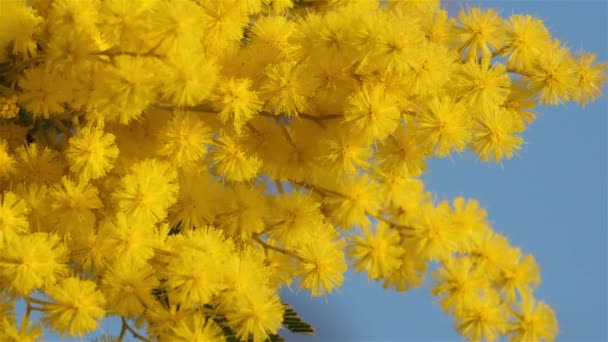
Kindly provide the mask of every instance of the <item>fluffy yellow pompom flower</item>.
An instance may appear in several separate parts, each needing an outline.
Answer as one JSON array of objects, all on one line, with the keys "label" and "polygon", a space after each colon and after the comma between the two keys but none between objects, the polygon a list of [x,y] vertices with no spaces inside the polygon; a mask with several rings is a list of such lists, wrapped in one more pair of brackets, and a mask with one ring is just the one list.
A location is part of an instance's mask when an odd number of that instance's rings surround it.
[{"label": "fluffy yellow pompom flower", "polygon": [[67,246],[60,242],[57,235],[45,233],[32,233],[30,234],[16,237],[8,241],[0,251],[0,277],[6,279],[5,282],[10,290],[24,296],[28,295],[35,290],[45,288],[54,284],[60,279],[68,275],[68,260],[69,252]]},{"label": "fluffy yellow pompom flower", "polygon": [[462,65],[460,69],[456,71],[451,82],[452,95],[458,100],[469,107],[469,109],[474,115],[485,113],[503,104],[509,95],[511,81],[506,72],[506,67],[502,64],[491,65],[489,58],[485,58],[479,63],[474,60]]},{"label": "fluffy yellow pompom flower", "polygon": [[546,50],[536,58],[529,73],[526,77],[532,84],[532,89],[539,92],[540,103],[552,105],[557,105],[565,101],[570,100],[575,87],[577,83],[576,65],[572,56],[568,49],[562,46],[560,42],[556,40],[546,47]]},{"label": "fluffy yellow pompom flower", "polygon": [[64,173],[65,168],[58,152],[41,145],[35,143],[33,144],[25,145],[18,147],[15,151],[16,166],[20,171],[15,176],[16,180],[28,183],[45,184],[49,184],[58,181]]},{"label": "fluffy yellow pompom flower", "polygon": [[483,274],[476,269],[470,259],[451,257],[442,261],[442,267],[433,273],[433,277],[437,283],[432,288],[432,292],[434,296],[443,296],[440,300],[441,307],[446,312],[454,312],[457,316],[462,313],[467,303],[472,300],[483,290],[489,286]]},{"label": "fluffy yellow pompom flower", "polygon": [[210,142],[210,131],[198,117],[190,113],[175,113],[173,117],[161,132],[159,139],[161,147],[158,152],[161,155],[172,161],[174,165],[184,168],[185,167],[193,166],[202,159],[206,152],[206,147]]},{"label": "fluffy yellow pompom flower", "polygon": [[15,160],[9,153],[8,147],[8,143],[4,140],[0,140],[0,178],[6,177],[11,175],[15,170],[15,164],[16,164]]},{"label": "fluffy yellow pompom flower", "polygon": [[155,92],[155,79],[152,70],[157,66],[153,61],[140,57],[135,57],[124,55],[118,55],[110,68],[106,69],[103,75],[101,86],[97,88],[94,94],[96,106],[97,110],[108,118],[108,121],[117,121],[121,124],[127,125],[133,120],[140,118],[143,112],[149,105]]},{"label": "fluffy yellow pompom flower", "polygon": [[318,158],[329,171],[328,177],[335,177],[338,183],[342,182],[345,177],[351,177],[356,175],[360,170],[365,169],[371,156],[371,152],[369,146],[368,141],[361,136],[358,136],[338,126],[333,133],[329,135],[327,139],[320,142],[320,149],[323,151]]},{"label": "fluffy yellow pompom flower", "polygon": [[365,86],[349,96],[347,104],[344,110],[344,121],[352,126],[355,132],[362,134],[367,140],[383,140],[397,128],[399,124],[400,112],[395,100],[392,96],[385,93],[384,89],[380,86]]},{"label": "fluffy yellow pompom flower", "polygon": [[500,48],[504,33],[504,21],[493,8],[485,11],[477,7],[470,7],[467,12],[462,11],[457,15],[460,22],[455,28],[454,33],[455,39],[458,45],[458,51],[462,54],[466,49],[465,59],[470,60],[480,57],[489,57],[494,49]]},{"label": "fluffy yellow pompom flower", "polygon": [[164,69],[164,75],[166,82],[162,90],[162,98],[178,106],[190,106],[199,104],[210,94],[216,81],[218,69],[212,59],[206,56],[201,52],[187,50],[185,51],[180,51],[170,55],[168,59],[168,65]]},{"label": "fluffy yellow pompom flower", "polygon": [[553,341],[558,332],[557,320],[552,309],[542,301],[537,302],[532,296],[523,296],[520,306],[518,315],[515,316],[516,321],[508,329],[508,333],[511,341],[518,342],[530,342]]},{"label": "fluffy yellow pompom flower", "polygon": [[252,86],[251,80],[247,78],[239,79],[230,78],[220,83],[216,92],[210,99],[219,112],[219,117],[221,121],[225,123],[231,121],[237,133],[241,132],[242,127],[262,109],[263,102],[258,97],[257,92],[251,90]]},{"label": "fluffy yellow pompom flower", "polygon": [[543,52],[543,48],[550,42],[550,35],[542,20],[533,17],[529,15],[512,15],[508,21],[508,27],[506,31],[506,43],[503,50],[508,53],[508,61],[509,65],[515,68],[519,68],[524,70],[528,70],[539,55]]},{"label": "fluffy yellow pompom flower", "polygon": [[28,216],[29,210],[25,202],[14,193],[9,191],[9,192],[0,193],[0,247],[2,247],[6,241],[14,238],[18,235],[27,232],[29,227]]},{"label": "fluffy yellow pompom flower", "polygon": [[189,315],[183,319],[178,321],[176,325],[172,327],[170,333],[164,335],[162,340],[170,341],[181,341],[185,342],[194,341],[217,342],[221,342],[225,341],[222,329],[210,318],[197,312]]},{"label": "fluffy yellow pompom flower", "polygon": [[63,336],[66,334],[70,336],[82,335],[96,329],[99,324],[99,320],[105,316],[105,308],[106,301],[101,292],[97,290],[94,282],[88,280],[84,280],[74,277],[70,277],[65,279],[56,285],[47,290],[46,294],[52,302],[44,305],[43,315],[43,321],[47,323],[52,329],[59,332]]},{"label": "fluffy yellow pompom flower", "polygon": [[96,179],[104,176],[112,168],[113,164],[119,153],[115,143],[115,135],[105,132],[101,129],[90,125],[79,130],[75,136],[69,139],[69,144],[65,153],[70,169],[70,171],[85,179]]},{"label": "fluffy yellow pompom flower", "polygon": [[267,340],[270,334],[275,334],[280,327],[283,320],[283,308],[276,293],[265,290],[255,292],[251,291],[242,296],[235,298],[227,315],[228,323],[236,331],[239,338],[244,341],[250,338],[254,342],[261,342]]},{"label": "fluffy yellow pompom flower", "polygon": [[215,166],[215,173],[224,177],[225,180],[236,182],[241,182],[249,180],[256,176],[261,166],[261,160],[247,152],[246,146],[235,137],[225,134],[220,134],[220,137],[215,140],[214,145],[214,149],[211,153],[211,158]]},{"label": "fluffy yellow pompom flower", "polygon": [[44,330],[42,324],[39,322],[33,324],[29,321],[27,325],[24,324],[20,327],[18,327],[17,322],[5,317],[0,320],[0,340],[4,341],[17,342],[32,342],[39,341],[44,334]]},{"label": "fluffy yellow pompom flower", "polygon": [[266,58],[276,59],[282,57],[292,57],[297,48],[290,39],[294,35],[296,27],[293,22],[282,16],[268,16],[256,21],[252,29],[253,38],[251,42],[252,48],[267,51],[269,51],[268,56],[262,56]]},{"label": "fluffy yellow pompom flower", "polygon": [[449,216],[451,209],[448,202],[443,201],[435,209],[432,204],[426,204],[417,210],[421,211],[419,222],[414,226],[413,237],[413,241],[415,244],[416,252],[421,254],[425,259],[433,261],[448,258],[451,254],[451,252],[457,250],[458,245],[458,241],[457,237],[459,233],[449,221]]},{"label": "fluffy yellow pompom flower", "polygon": [[308,101],[313,94],[317,86],[316,82],[304,68],[294,62],[282,62],[282,63],[270,65],[266,71],[266,79],[261,89],[263,96],[267,101],[265,107],[270,111],[276,114],[285,114],[289,116],[295,116],[299,113],[305,111],[309,106]]},{"label": "fluffy yellow pompom flower", "polygon": [[516,291],[521,296],[531,295],[533,290],[541,283],[540,270],[535,258],[531,255],[527,255],[523,257],[519,248],[511,248],[501,264],[498,265],[499,275],[494,283],[505,292],[507,302],[514,302],[516,298]]},{"label": "fluffy yellow pompom flower", "polygon": [[405,250],[400,246],[401,240],[398,230],[390,230],[385,223],[381,222],[376,227],[375,235],[368,227],[363,228],[363,236],[357,235],[352,238],[352,243],[349,249],[349,256],[354,259],[355,271],[360,272],[364,270],[368,273],[368,278],[373,280],[383,278],[400,266],[401,259]]},{"label": "fluffy yellow pompom flower", "polygon": [[303,259],[298,273],[300,277],[299,284],[302,287],[311,291],[312,296],[320,296],[328,294],[342,285],[347,266],[343,249],[345,242],[341,239],[336,239],[337,235],[334,227],[330,224],[326,224],[317,228],[316,231],[305,237],[304,240],[298,248],[298,253]]},{"label": "fluffy yellow pompom flower", "polygon": [[169,207],[175,203],[177,193],[179,188],[176,182],[177,178],[177,171],[167,163],[152,159],[147,159],[133,165],[129,173],[121,179],[120,187],[113,192],[112,196],[116,202],[118,209],[127,215],[144,222],[157,222],[161,221],[167,217]]},{"label": "fluffy yellow pompom flower", "polygon": [[367,226],[370,222],[368,217],[368,213],[375,214],[380,205],[380,200],[378,196],[378,184],[366,174],[361,177],[350,179],[346,181],[338,187],[339,194],[327,196],[323,200],[323,205],[330,215],[341,228],[346,230],[354,226]]},{"label": "fluffy yellow pompom flower", "polygon": [[374,157],[378,160],[380,169],[385,173],[395,175],[413,177],[420,176],[426,168],[426,164],[424,159],[425,155],[425,148],[418,143],[417,139],[414,138],[416,135],[415,131],[416,127],[410,124],[406,131],[405,127],[399,129],[377,146],[377,152]]},{"label": "fluffy yellow pompom flower", "polygon": [[383,286],[386,289],[394,287],[396,291],[402,292],[420,286],[424,280],[428,267],[428,263],[421,255],[407,252],[401,259],[399,267],[385,278]]},{"label": "fluffy yellow pompom flower", "polygon": [[200,24],[205,23],[206,19],[202,8],[193,1],[180,0],[169,2],[153,2],[151,20],[152,36],[156,42],[160,42],[160,50],[173,53],[179,53],[182,47],[194,47],[199,46],[200,40],[205,34],[204,26]]},{"label": "fluffy yellow pompom flower", "polygon": [[37,42],[36,44],[37,35],[40,33],[43,19],[37,14],[35,10],[24,1],[5,1],[0,6],[1,11],[0,16],[0,41],[7,41],[12,42],[12,47],[10,51],[12,54],[19,55],[23,57],[35,56],[37,53]]},{"label": "fluffy yellow pompom flower", "polygon": [[19,107],[17,105],[17,97],[15,96],[8,97],[0,96],[0,119],[9,119],[13,118],[17,115],[19,111]]},{"label": "fluffy yellow pompom flower", "polygon": [[[122,213],[118,213],[114,219],[107,219],[100,224],[98,235],[100,238],[98,244],[88,256],[93,257],[96,255],[92,252],[104,253],[100,256],[109,261],[113,261],[123,259],[130,261],[135,265],[140,265],[146,263],[154,254],[154,248],[156,243],[154,236],[154,225],[149,221],[143,221],[127,216]],[[104,262],[103,259],[98,261]],[[94,263],[99,265],[99,262]]]},{"label": "fluffy yellow pompom flower", "polygon": [[608,78],[606,71],[608,68],[608,63],[594,63],[597,56],[591,53],[583,53],[575,59],[576,67],[576,73],[575,77],[577,81],[577,85],[573,90],[572,96],[574,101],[576,101],[584,107],[588,102],[593,100],[602,95],[602,85]]},{"label": "fluffy yellow pompom flower", "polygon": [[187,306],[208,304],[214,295],[218,293],[223,287],[222,278],[223,273],[217,261],[216,257],[209,253],[191,248],[176,250],[174,255],[170,258],[164,274],[167,278],[166,285],[169,290],[169,294],[174,302]]},{"label": "fluffy yellow pompom flower", "polygon": [[50,191],[51,207],[54,211],[58,223],[56,229],[63,232],[73,232],[78,231],[82,226],[87,227],[92,226],[95,221],[95,217],[93,210],[101,208],[102,204],[98,196],[98,190],[86,180],[81,179],[75,182],[69,178],[64,176],[59,184],[55,184]]},{"label": "fluffy yellow pompom flower", "polygon": [[24,90],[19,97],[19,102],[24,108],[33,112],[35,116],[39,116],[47,118],[54,114],[62,112],[65,110],[64,104],[68,98],[68,95],[71,91],[70,86],[62,76],[56,73],[51,72],[47,67],[42,66],[34,68],[27,69],[19,81],[19,86]]},{"label": "fluffy yellow pompom flower", "polygon": [[418,117],[418,125],[414,131],[415,139],[419,141],[428,149],[440,157],[444,157],[450,154],[454,150],[459,152],[463,150],[470,138],[470,121],[466,113],[466,109],[460,102],[455,102],[447,96],[432,98],[428,105],[428,109],[422,112]]},{"label": "fluffy yellow pompom flower", "polygon": [[456,330],[470,341],[496,341],[505,330],[508,321],[507,316],[507,311],[494,291],[487,291],[482,295],[478,294],[469,297],[461,313],[456,316]]},{"label": "fluffy yellow pompom flower", "polygon": [[178,199],[174,206],[170,209],[168,221],[172,226],[180,224],[183,230],[191,230],[200,227],[204,227],[213,221],[213,217],[221,203],[219,199],[223,191],[219,182],[213,179],[211,174],[207,170],[193,169],[194,170],[182,171],[179,175],[179,181],[180,189]]},{"label": "fluffy yellow pompom flower", "polygon": [[321,204],[314,200],[313,196],[297,192],[289,192],[291,193],[281,194],[274,198],[272,211],[274,213],[269,223],[271,237],[283,243],[288,247],[293,246],[300,238],[304,234],[312,227],[323,226],[324,218],[320,208]]},{"label": "fluffy yellow pompom flower", "polygon": [[511,112],[506,111],[496,110],[480,116],[476,119],[476,122],[473,128],[470,146],[477,154],[482,161],[494,161],[498,163],[504,158],[512,158],[518,150],[520,150],[524,139],[517,135],[518,129],[516,117],[513,117]]},{"label": "fluffy yellow pompom flower", "polygon": [[224,231],[227,236],[232,236],[236,238],[246,238],[254,234],[261,232],[265,227],[263,219],[267,212],[267,206],[266,201],[263,195],[264,187],[251,187],[241,184],[237,184],[232,192],[228,193],[227,202],[216,216],[216,226]]},{"label": "fluffy yellow pompom flower", "polygon": [[108,268],[108,270],[103,274],[100,288],[106,299],[108,311],[125,317],[132,318],[136,316],[152,303],[155,299],[152,294],[152,290],[158,286],[158,282],[155,277],[152,267],[144,263],[133,264],[130,259],[122,258]]}]

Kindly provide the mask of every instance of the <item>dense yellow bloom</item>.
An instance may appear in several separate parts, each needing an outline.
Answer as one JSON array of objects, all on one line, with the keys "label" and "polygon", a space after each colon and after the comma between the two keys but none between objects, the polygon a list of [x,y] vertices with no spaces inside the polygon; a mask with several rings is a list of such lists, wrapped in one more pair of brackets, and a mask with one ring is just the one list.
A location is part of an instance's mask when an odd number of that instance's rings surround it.
[{"label": "dense yellow bloom", "polygon": [[522,297],[530,294],[541,281],[539,267],[535,259],[532,255],[527,255],[522,258],[521,251],[517,248],[512,248],[506,256],[504,262],[498,265],[499,275],[496,280],[496,285],[506,293],[506,297],[509,302],[515,301],[516,297],[516,291]]},{"label": "dense yellow bloom", "polygon": [[429,260],[433,261],[445,259],[450,256],[451,252],[458,249],[458,232],[453,224],[449,220],[450,207],[448,203],[444,201],[435,208],[432,204],[428,204],[420,208],[422,212],[420,220],[413,228],[414,241],[416,242],[416,251]]},{"label": "dense yellow bloom", "polygon": [[397,128],[399,124],[400,112],[396,104],[395,99],[385,93],[383,89],[379,86],[373,87],[365,86],[357,91],[349,97],[344,113],[345,122],[351,124],[356,131],[370,141],[375,140],[383,140]]},{"label": "dense yellow bloom", "polygon": [[19,86],[26,91],[19,96],[19,102],[27,109],[33,112],[35,115],[47,118],[53,114],[65,111],[64,104],[69,96],[65,93],[70,91],[70,86],[62,76],[52,72],[48,68],[42,67],[36,67],[38,68],[26,70],[19,82]]},{"label": "dense yellow bloom", "polygon": [[215,148],[211,153],[211,157],[216,168],[216,173],[222,176],[229,181],[242,182],[252,179],[258,172],[261,165],[261,161],[256,156],[248,154],[245,147],[234,137],[224,134],[215,141]]},{"label": "dense yellow bloom", "polygon": [[159,154],[164,157],[173,162],[173,164],[179,167],[183,167],[195,165],[203,158],[206,152],[206,146],[211,142],[209,130],[199,118],[190,113],[175,113],[172,119],[167,124],[161,133]]},{"label": "dense yellow bloom", "polygon": [[339,127],[336,131],[334,135],[330,136],[329,139],[322,141],[320,148],[326,152],[319,157],[323,164],[328,165],[329,176],[335,175],[339,182],[345,177],[351,177],[356,175],[360,169],[365,169],[368,165],[368,161],[371,156],[371,152],[368,145],[367,141],[361,137]]},{"label": "dense yellow bloom", "polygon": [[415,177],[419,176],[426,169],[425,158],[425,150],[414,137],[416,134],[416,128],[411,125],[404,129],[399,129],[387,138],[381,145],[377,146],[378,151],[375,155],[379,162],[383,172],[406,176]]},{"label": "dense yellow bloom", "polygon": [[173,225],[181,224],[184,230],[189,230],[208,225],[212,220],[220,204],[219,200],[222,193],[221,185],[212,178],[211,174],[205,171],[197,170],[188,170],[179,173],[179,194],[176,202],[169,211],[168,221]]},{"label": "dense yellow bloom", "polygon": [[76,136],[70,138],[68,147],[66,154],[71,172],[77,174],[86,179],[96,179],[104,176],[112,168],[114,161],[118,155],[119,151],[115,144],[115,136],[93,126],[87,126],[77,132]]},{"label": "dense yellow bloom", "polygon": [[136,316],[140,313],[155,300],[152,294],[152,290],[158,286],[153,270],[148,264],[133,264],[130,259],[123,258],[109,267],[102,277],[102,282],[100,289],[104,295],[107,301],[107,307],[110,312],[115,313],[122,316],[131,318]]},{"label": "dense yellow bloom", "polygon": [[537,302],[532,296],[524,296],[520,304],[520,310],[515,318],[515,323],[511,324],[508,330],[511,340],[518,342],[529,341],[533,342],[540,341],[553,341],[558,332],[557,321],[554,312],[548,305],[541,301]]},{"label": "dense yellow bloom", "polygon": [[606,71],[608,68],[608,63],[594,63],[596,59],[596,55],[591,53],[583,53],[575,59],[576,67],[576,73],[575,77],[577,81],[576,87],[573,90],[572,98],[583,106],[585,106],[590,101],[594,100],[602,94],[601,85],[607,80]]},{"label": "dense yellow bloom", "polygon": [[508,321],[507,316],[507,312],[496,293],[490,291],[480,295],[475,295],[470,297],[465,304],[462,312],[457,315],[457,331],[470,341],[482,341],[480,340],[495,341],[504,333]]},{"label": "dense yellow bloom", "polygon": [[37,144],[30,144],[21,146],[15,150],[15,158],[17,162],[16,167],[21,171],[15,175],[18,180],[28,183],[49,184],[58,181],[64,173],[64,165],[61,160],[59,153],[44,146]]},{"label": "dense yellow bloom", "polygon": [[[557,105],[571,100],[583,106],[603,95],[607,65],[590,52],[573,53],[536,18],[520,13],[503,19],[496,10],[470,7],[451,18],[439,0],[148,0],[0,0],[0,340],[28,341],[40,338],[44,327],[70,337],[94,331],[107,311],[123,321],[122,331],[105,333],[98,341],[122,340],[131,333],[138,339],[168,341],[276,340],[282,328],[312,330],[279,296],[284,286],[305,289],[316,297],[336,292],[344,281],[348,265],[397,292],[419,287],[432,275],[431,290],[441,308],[453,317],[456,329],[466,340],[554,340],[558,326],[552,309],[532,297],[541,277],[537,260],[494,231],[480,202],[460,196],[440,201],[425,188],[424,177],[431,158],[444,158],[468,148],[483,161],[500,163],[516,155],[524,145],[522,138],[539,104]],[[15,300],[25,299],[28,312],[15,316]]]},{"label": "dense yellow bloom", "polygon": [[[103,255],[105,259],[115,260],[126,259],[131,261],[135,264],[140,264],[144,263],[154,255],[155,240],[153,234],[153,224],[149,221],[143,221],[131,216],[127,216],[122,213],[118,213],[114,219],[107,219],[99,225],[99,234],[104,236],[103,241],[107,241],[107,246],[99,245],[94,248],[111,248],[112,253]],[[92,259],[95,264],[105,261]],[[95,254],[88,256],[95,258]]]},{"label": "dense yellow bloom", "polygon": [[54,330],[59,332],[63,335],[67,334],[71,336],[82,335],[96,329],[100,321],[105,315],[104,307],[106,303],[105,299],[99,290],[97,290],[94,282],[73,277],[69,277],[47,290],[46,293],[52,302],[44,305],[44,313],[43,320]]},{"label": "dense yellow bloom", "polygon": [[469,107],[473,114],[482,114],[492,110],[503,103],[508,97],[511,84],[511,81],[506,72],[506,67],[501,64],[493,65],[488,58],[483,58],[480,63],[474,61],[470,61],[460,67],[460,69],[456,72],[451,85],[454,96]]},{"label": "dense yellow bloom", "polygon": [[374,233],[368,228],[363,228],[364,236],[357,236],[353,237],[349,252],[349,256],[355,260],[355,271],[360,272],[364,270],[368,273],[368,279],[379,279],[386,276],[400,266],[401,257],[403,256],[404,250],[400,245],[400,237],[398,231],[389,229],[387,225],[381,222],[377,226]]},{"label": "dense yellow bloom", "polygon": [[482,293],[488,285],[482,274],[478,270],[474,268],[470,259],[449,258],[442,261],[442,267],[433,273],[433,277],[436,283],[432,288],[432,292],[434,296],[443,296],[440,300],[440,304],[443,310],[447,312],[453,312],[457,316],[462,314],[466,305]]},{"label": "dense yellow bloom", "polygon": [[2,341],[13,342],[32,342],[39,341],[44,334],[43,326],[38,322],[34,324],[30,322],[26,325],[24,330],[22,327],[18,327],[17,322],[6,318],[0,320],[0,338]]},{"label": "dense yellow bloom", "polygon": [[527,70],[532,66],[536,59],[543,51],[550,39],[550,35],[542,20],[533,17],[529,15],[512,15],[508,21],[508,26],[506,32],[506,42],[504,51],[509,53],[508,62],[510,66]]},{"label": "dense yellow bloom", "polygon": [[95,219],[94,210],[101,208],[102,204],[99,198],[97,189],[86,180],[81,179],[75,182],[69,178],[64,176],[59,184],[55,184],[49,191],[49,197],[52,202],[51,207],[56,213],[58,220],[56,229],[63,232],[68,232],[77,231],[82,227],[86,227],[93,226]]},{"label": "dense yellow bloom", "polygon": [[43,19],[38,15],[34,9],[27,5],[26,1],[5,1],[0,6],[1,11],[0,14],[0,42],[12,42],[10,53],[26,57],[37,55],[37,47],[35,37],[41,30]]},{"label": "dense yellow bloom", "polygon": [[504,158],[509,159],[513,157],[517,151],[521,149],[523,140],[518,134],[519,130],[517,118],[513,117],[511,113],[507,111],[493,111],[486,114],[480,115],[476,120],[473,130],[470,146],[478,155],[482,160],[500,162]]},{"label": "dense yellow bloom", "polygon": [[365,226],[369,225],[370,221],[367,215],[370,213],[376,213],[379,206],[379,200],[377,190],[378,185],[375,181],[366,175],[362,177],[347,180],[337,188],[339,196],[330,196],[325,198],[323,204],[337,224],[344,229],[348,229],[353,226]]},{"label": "dense yellow bloom", "polygon": [[235,329],[239,338],[246,341],[250,338],[255,342],[265,341],[268,337],[268,333],[275,333],[281,325],[283,318],[283,308],[277,295],[268,291],[262,291],[258,292],[248,292],[242,296],[238,297],[232,304],[233,308],[228,312],[227,317],[229,325]]},{"label": "dense yellow bloom", "polygon": [[[166,85],[162,90],[164,100],[168,100],[179,106],[185,106],[196,105],[203,101],[212,91],[217,75],[217,68],[213,60],[205,57],[201,52],[187,51],[179,51],[169,56],[170,62],[165,69]],[[187,4],[187,1],[182,2]]]},{"label": "dense yellow bloom", "polygon": [[290,116],[294,116],[308,109],[308,100],[313,94],[316,88],[316,81],[300,66],[293,62],[282,62],[284,63],[270,65],[266,71],[266,80],[261,89],[263,93],[263,98],[267,100],[265,107],[276,114],[284,114]]},{"label": "dense yellow bloom", "polygon": [[29,209],[24,201],[18,197],[14,192],[6,192],[0,193],[0,247],[2,247],[6,241],[10,240],[21,234],[26,233],[29,227],[28,217]]},{"label": "dense yellow bloom", "polygon": [[526,77],[532,82],[532,88],[539,92],[539,99],[544,104],[557,105],[570,99],[577,83],[576,65],[571,54],[565,47],[561,46],[561,42],[556,40],[546,47],[546,51],[535,59],[530,75]]},{"label": "dense yellow bloom", "polygon": [[175,255],[171,257],[169,263],[166,268],[167,285],[171,296],[177,302],[187,305],[203,305],[209,303],[214,295],[218,293],[223,287],[220,270],[219,266],[214,258],[210,258],[211,255],[202,251],[189,249],[179,251],[175,251]]},{"label": "dense yellow bloom", "polygon": [[17,99],[15,95],[10,97],[0,97],[0,118],[6,119],[10,119],[16,117],[19,111],[19,108],[16,103]]},{"label": "dense yellow bloom", "polygon": [[263,217],[266,215],[267,209],[266,201],[262,194],[263,188],[250,187],[243,185],[235,185],[234,192],[230,194],[229,203],[224,204],[224,209],[218,213],[216,219],[218,227],[223,229],[226,234],[232,236],[239,238],[249,237],[253,234],[260,233],[264,228]]},{"label": "dense yellow bloom", "polygon": [[35,290],[42,289],[55,284],[59,280],[68,275],[68,249],[66,245],[59,241],[59,236],[46,233],[32,233],[32,234],[15,237],[4,244],[0,251],[0,279],[4,278],[8,289],[19,294],[24,296],[29,294]]},{"label": "dense yellow bloom", "polygon": [[184,342],[195,341],[218,342],[224,341],[223,333],[220,327],[211,319],[197,313],[193,313],[184,319],[179,321],[176,326],[172,328],[170,333],[163,337],[167,339],[167,341],[177,341]]},{"label": "dense yellow bloom", "polygon": [[243,126],[261,110],[263,105],[258,96],[257,92],[251,90],[252,84],[251,79],[232,79],[232,78],[221,82],[216,93],[211,99],[216,107],[220,110],[219,117],[224,123],[229,121],[232,122],[237,133],[240,133]]},{"label": "dense yellow bloom", "polygon": [[429,103],[428,110],[423,111],[419,117],[419,126],[415,129],[416,139],[426,146],[438,156],[443,157],[447,156],[454,150],[459,152],[463,150],[470,138],[470,121],[465,111],[465,107],[460,102],[455,102],[447,96],[440,98],[433,98]]},{"label": "dense yellow bloom", "polygon": [[428,263],[421,255],[408,250],[407,250],[405,254],[401,259],[399,267],[386,277],[383,286],[386,289],[394,287],[398,291],[402,292],[420,286],[424,280],[428,267]]},{"label": "dense yellow bloom", "polygon": [[458,16],[460,22],[455,28],[454,34],[456,39],[458,51],[461,53],[466,51],[465,59],[470,60],[480,57],[489,57],[493,51],[500,47],[504,32],[503,27],[504,23],[503,20],[494,9],[489,9],[485,11],[477,7],[470,7],[466,13],[462,9]]},{"label": "dense yellow bloom", "polygon": [[313,296],[321,296],[330,293],[342,284],[347,267],[343,250],[345,243],[342,239],[335,239],[335,233],[332,232],[333,227],[330,225],[325,227],[316,234],[310,236],[306,240],[298,249],[301,256],[304,260],[300,271],[300,286],[310,291]]},{"label": "dense yellow bloom", "polygon": [[272,237],[289,247],[294,245],[299,241],[300,237],[312,228],[322,226],[324,221],[324,217],[320,210],[321,204],[314,199],[310,194],[304,194],[297,192],[290,192],[292,193],[282,194],[274,198],[273,208],[274,214],[269,223],[271,229],[270,233]]},{"label": "dense yellow bloom", "polygon": [[168,214],[168,209],[175,201],[179,187],[176,183],[177,174],[174,168],[167,163],[152,159],[147,159],[132,166],[130,172],[121,179],[120,186],[112,195],[120,211],[133,218],[145,222],[158,222],[163,220]]},{"label": "dense yellow bloom", "polygon": [[8,148],[8,144],[5,140],[0,140],[0,179],[8,176],[13,173],[14,173],[15,169],[15,165],[16,163],[14,158],[9,154]]}]

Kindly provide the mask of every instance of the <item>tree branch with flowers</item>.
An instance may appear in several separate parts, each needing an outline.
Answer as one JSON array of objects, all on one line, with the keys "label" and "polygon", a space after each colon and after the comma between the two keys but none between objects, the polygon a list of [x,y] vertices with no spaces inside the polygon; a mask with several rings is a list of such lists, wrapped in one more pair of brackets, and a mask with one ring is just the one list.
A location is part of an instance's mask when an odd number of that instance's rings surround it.
[{"label": "tree branch with flowers", "polygon": [[[602,95],[607,65],[596,62],[594,53],[573,54],[539,19],[518,13],[502,19],[495,10],[470,7],[452,19],[437,1],[317,0],[175,0],[159,1],[0,0],[0,340],[35,340],[49,330],[65,336],[80,336],[95,331],[105,316],[120,316],[121,329],[98,339],[122,342],[128,335],[139,340],[280,341],[280,327],[309,335],[315,330],[279,297],[279,289],[290,285],[316,296],[328,296],[342,285],[348,265],[389,289],[404,291],[420,286],[429,274],[433,280],[431,290],[443,310],[454,317],[456,330],[468,340],[554,341],[559,329],[554,311],[533,295],[541,277],[536,260],[490,227],[485,209],[476,200],[458,197],[450,201],[434,201],[419,177],[427,170],[426,161],[471,149],[484,162],[502,163],[516,155],[523,145],[522,133],[535,118],[535,106],[575,102],[583,106]],[[20,300],[27,304],[19,323],[13,305]],[[41,320],[31,318],[34,311],[41,313]]]}]

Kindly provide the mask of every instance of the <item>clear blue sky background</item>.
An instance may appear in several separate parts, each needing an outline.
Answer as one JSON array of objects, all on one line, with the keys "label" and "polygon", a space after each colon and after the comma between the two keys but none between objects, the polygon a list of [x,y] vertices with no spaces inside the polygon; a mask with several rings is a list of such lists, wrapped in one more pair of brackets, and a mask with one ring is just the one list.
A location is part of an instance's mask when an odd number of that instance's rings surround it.
[{"label": "clear blue sky background", "polygon": [[[503,162],[503,166],[483,164],[470,153],[430,162],[430,172],[424,177],[428,188],[440,198],[451,198],[461,195],[478,199],[487,209],[495,229],[509,237],[512,244],[535,256],[541,266],[543,281],[535,295],[550,304],[556,311],[561,330],[558,341],[608,341],[607,322],[607,257],[608,231],[607,116],[608,101],[604,98],[587,106],[585,110],[573,104],[561,107],[540,107],[538,119],[524,135],[527,143],[517,158]],[[283,299],[293,304],[304,318],[316,326],[316,338],[287,336],[292,341],[453,341],[462,339],[454,332],[451,319],[442,313],[425,287],[405,293],[386,291],[377,283],[368,283],[365,277],[348,272],[346,282],[338,294],[312,299],[306,291],[296,294],[283,290]],[[500,9],[504,17],[516,13],[528,13],[544,19],[554,36],[566,41],[571,48],[583,48],[597,53],[600,60],[608,61],[608,4],[605,0],[585,1],[481,1],[467,3]],[[121,328],[117,320],[108,320],[102,326],[116,335]],[[448,2],[447,6],[453,16],[461,6],[456,2]],[[56,335],[49,335],[46,339],[55,340]]]}]

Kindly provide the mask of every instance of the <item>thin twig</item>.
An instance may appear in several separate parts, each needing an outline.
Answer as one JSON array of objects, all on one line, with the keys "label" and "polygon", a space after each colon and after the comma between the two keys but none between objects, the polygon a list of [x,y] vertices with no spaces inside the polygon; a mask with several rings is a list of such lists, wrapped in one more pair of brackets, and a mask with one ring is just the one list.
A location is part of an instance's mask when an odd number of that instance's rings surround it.
[{"label": "thin twig", "polygon": [[261,245],[266,249],[274,250],[274,251],[290,256],[299,260],[303,262],[307,262],[309,261],[294,252],[275,246],[269,244],[262,240],[258,235],[253,235],[252,239]]}]

